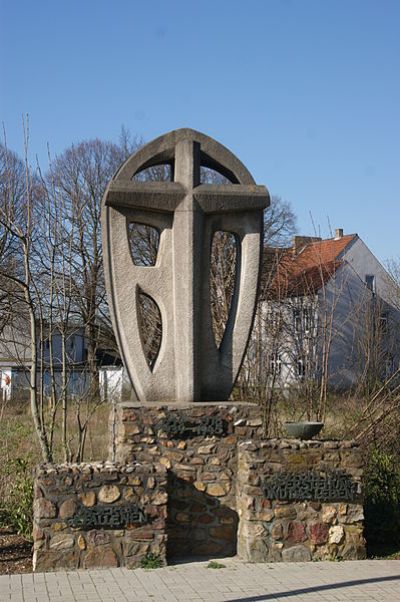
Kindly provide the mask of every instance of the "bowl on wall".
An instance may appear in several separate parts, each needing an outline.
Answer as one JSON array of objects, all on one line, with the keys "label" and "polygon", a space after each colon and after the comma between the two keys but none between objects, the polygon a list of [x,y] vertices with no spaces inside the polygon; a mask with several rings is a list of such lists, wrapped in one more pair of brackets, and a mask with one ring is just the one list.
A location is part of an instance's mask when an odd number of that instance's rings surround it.
[{"label": "bowl on wall", "polygon": [[319,433],[324,425],[324,422],[316,422],[307,421],[303,422],[284,422],[284,428],[286,432],[290,437],[304,440],[305,439],[311,439]]}]

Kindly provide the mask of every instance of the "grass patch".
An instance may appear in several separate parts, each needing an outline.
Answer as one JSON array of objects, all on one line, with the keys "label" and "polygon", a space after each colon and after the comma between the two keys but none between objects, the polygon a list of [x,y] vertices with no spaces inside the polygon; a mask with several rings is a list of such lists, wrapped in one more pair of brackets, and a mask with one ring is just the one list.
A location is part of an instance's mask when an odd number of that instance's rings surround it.
[{"label": "grass patch", "polygon": [[27,539],[31,539],[32,535],[33,505],[33,480],[31,472],[29,468],[29,459],[21,458],[9,459],[7,463],[3,466],[2,478],[9,484],[0,501],[0,527],[9,527],[18,534],[23,536]]},{"label": "grass patch", "polygon": [[[34,467],[42,462],[40,448],[33,425],[29,404],[25,402],[14,403],[10,401],[2,414],[0,421],[0,528],[10,528],[15,533],[22,535],[27,539],[31,539],[32,529],[33,482]],[[109,404],[103,404],[97,408],[89,423],[85,452],[85,460],[89,461],[106,459],[108,454],[108,416],[110,409]],[[61,442],[61,427],[58,422],[55,427],[54,440],[54,456],[55,462],[63,461]],[[76,429],[76,418],[71,413],[68,417],[68,426],[72,434]]]},{"label": "grass patch", "polygon": [[140,567],[147,570],[161,568],[162,566],[162,562],[159,556],[152,553],[148,553],[141,561],[140,563]]},{"label": "grass patch", "polygon": [[223,564],[216,561],[210,561],[207,566],[206,568],[213,569],[219,569],[226,568],[226,565]]}]

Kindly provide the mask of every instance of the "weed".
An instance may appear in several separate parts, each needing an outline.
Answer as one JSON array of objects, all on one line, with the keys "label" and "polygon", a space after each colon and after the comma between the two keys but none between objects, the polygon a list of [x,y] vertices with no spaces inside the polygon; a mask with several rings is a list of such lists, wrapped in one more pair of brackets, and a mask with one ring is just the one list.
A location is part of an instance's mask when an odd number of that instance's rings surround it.
[{"label": "weed", "polygon": [[144,569],[156,569],[161,567],[162,566],[162,562],[159,556],[152,553],[148,553],[141,561],[140,563],[140,567]]},{"label": "weed", "polygon": [[213,569],[219,569],[226,568],[226,565],[223,564],[216,561],[210,561],[207,566],[206,568]]}]

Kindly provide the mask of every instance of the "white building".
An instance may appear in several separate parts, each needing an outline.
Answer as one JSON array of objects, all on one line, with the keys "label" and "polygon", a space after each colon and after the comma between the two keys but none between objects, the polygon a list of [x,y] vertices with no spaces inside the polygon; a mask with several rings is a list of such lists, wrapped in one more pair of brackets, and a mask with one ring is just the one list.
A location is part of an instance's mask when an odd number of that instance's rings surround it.
[{"label": "white building", "polygon": [[345,235],[340,228],[334,238],[326,240],[310,237],[295,237],[292,248],[269,253],[269,274],[270,278],[255,327],[263,331],[262,344],[267,353],[265,368],[268,376],[266,384],[288,388],[325,378],[329,386],[338,389],[348,389],[363,380],[374,379],[382,382],[399,368],[400,336],[399,289],[384,268],[357,234]]}]

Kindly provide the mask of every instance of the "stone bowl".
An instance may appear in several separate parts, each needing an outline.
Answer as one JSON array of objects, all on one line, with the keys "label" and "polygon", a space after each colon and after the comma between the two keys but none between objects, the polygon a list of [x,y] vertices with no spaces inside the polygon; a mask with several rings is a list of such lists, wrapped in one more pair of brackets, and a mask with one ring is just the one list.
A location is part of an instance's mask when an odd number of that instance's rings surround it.
[{"label": "stone bowl", "polygon": [[305,439],[311,439],[319,433],[324,425],[324,423],[320,422],[308,422],[285,422],[284,425],[287,434],[291,437],[304,440]]}]

